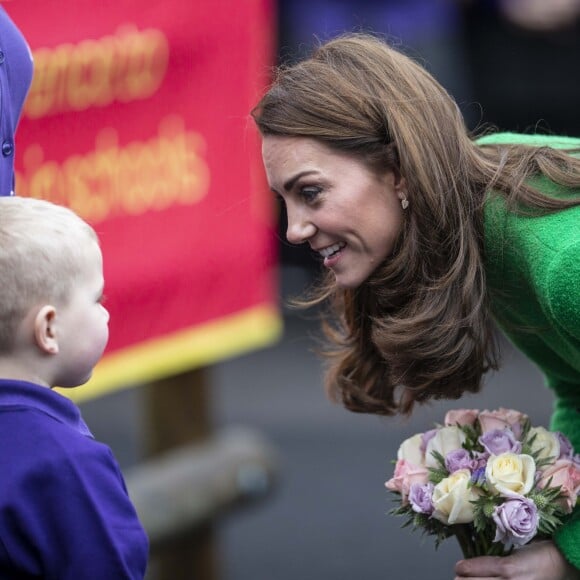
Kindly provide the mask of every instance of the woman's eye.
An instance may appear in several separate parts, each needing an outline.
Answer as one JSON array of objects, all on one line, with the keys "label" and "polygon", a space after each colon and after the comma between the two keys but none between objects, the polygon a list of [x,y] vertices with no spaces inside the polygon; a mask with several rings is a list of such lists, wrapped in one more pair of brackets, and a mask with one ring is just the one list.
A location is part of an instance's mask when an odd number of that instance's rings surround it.
[{"label": "woman's eye", "polygon": [[307,203],[311,203],[315,201],[318,196],[322,191],[320,187],[308,186],[309,187],[304,187],[300,190],[300,194]]}]

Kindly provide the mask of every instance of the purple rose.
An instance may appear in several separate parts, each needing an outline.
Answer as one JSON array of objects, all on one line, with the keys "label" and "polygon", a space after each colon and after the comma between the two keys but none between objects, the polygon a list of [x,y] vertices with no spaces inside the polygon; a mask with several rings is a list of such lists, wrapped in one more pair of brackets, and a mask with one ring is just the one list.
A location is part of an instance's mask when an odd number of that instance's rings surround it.
[{"label": "purple rose", "polygon": [[494,429],[485,433],[479,437],[479,441],[486,451],[492,455],[498,455],[509,452],[517,454],[521,453],[522,447],[521,442],[517,440],[511,429]]},{"label": "purple rose", "polygon": [[574,454],[574,450],[572,445],[570,441],[563,433],[559,432],[554,433],[560,444],[560,453],[558,459],[573,459]]},{"label": "purple rose", "polygon": [[532,500],[524,497],[515,497],[508,500],[495,508],[492,517],[497,526],[494,542],[501,542],[508,549],[514,546],[522,546],[531,540],[536,534],[539,522],[538,512],[536,506]]},{"label": "purple rose", "polygon": [[445,465],[448,471],[452,473],[461,469],[467,469],[471,472],[473,465],[473,461],[468,451],[464,449],[457,449],[451,451],[446,455],[445,460]]},{"label": "purple rose", "polygon": [[418,513],[428,514],[429,515],[433,512],[432,495],[434,487],[434,484],[430,483],[425,484],[413,483],[410,488],[408,499],[413,510]]}]

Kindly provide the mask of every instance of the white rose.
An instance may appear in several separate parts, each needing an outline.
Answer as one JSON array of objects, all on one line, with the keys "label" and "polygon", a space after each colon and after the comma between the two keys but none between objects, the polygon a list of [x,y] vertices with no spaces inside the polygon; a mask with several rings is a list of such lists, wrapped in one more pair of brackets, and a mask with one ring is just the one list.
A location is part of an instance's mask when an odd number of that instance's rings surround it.
[{"label": "white rose", "polygon": [[529,429],[528,440],[535,435],[535,438],[531,445],[531,451],[533,454],[537,454],[538,459],[546,459],[551,457],[557,459],[560,454],[560,444],[558,439],[555,434],[540,426]]},{"label": "white rose", "polygon": [[433,456],[431,452],[437,451],[445,458],[449,452],[462,448],[462,444],[466,438],[465,434],[458,426],[447,426],[438,429],[434,437],[430,439],[427,445],[425,453],[425,463],[427,467],[438,468],[439,464]]},{"label": "white rose", "polygon": [[432,501],[434,508],[433,517],[445,524],[467,523],[472,522],[474,518],[473,505],[471,502],[476,500],[478,496],[477,488],[469,486],[471,474],[469,470],[462,469],[455,472],[435,486],[432,496]]},{"label": "white rose", "polygon": [[520,495],[525,495],[533,488],[536,469],[534,460],[531,456],[523,454],[520,455],[508,452],[495,456],[491,456],[488,460],[486,467],[486,481],[491,490],[503,496],[510,497],[515,494]]},{"label": "white rose", "polygon": [[423,451],[421,450],[422,440],[422,434],[420,433],[405,440],[400,446],[397,455],[397,459],[401,460],[405,460],[417,466],[422,466],[425,464]]}]

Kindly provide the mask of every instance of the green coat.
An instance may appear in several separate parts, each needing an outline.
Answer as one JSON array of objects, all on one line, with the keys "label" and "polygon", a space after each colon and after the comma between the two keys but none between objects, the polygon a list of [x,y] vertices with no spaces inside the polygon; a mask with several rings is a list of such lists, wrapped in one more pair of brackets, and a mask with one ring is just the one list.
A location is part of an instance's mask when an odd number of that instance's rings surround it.
[{"label": "green coat", "polygon": [[[550,429],[561,431],[569,437],[577,453],[580,453],[580,206],[539,217],[526,217],[508,212],[504,199],[491,193],[486,203],[484,218],[485,252],[485,268],[493,315],[499,327],[511,342],[541,369],[556,398]],[[502,144],[513,143],[564,148],[580,148],[580,139],[560,137],[502,133],[478,139],[478,144]],[[580,510],[576,509],[572,520],[557,533],[555,540],[569,561],[580,569]],[[549,195],[562,196],[571,194],[544,178],[536,178],[532,183]]]}]

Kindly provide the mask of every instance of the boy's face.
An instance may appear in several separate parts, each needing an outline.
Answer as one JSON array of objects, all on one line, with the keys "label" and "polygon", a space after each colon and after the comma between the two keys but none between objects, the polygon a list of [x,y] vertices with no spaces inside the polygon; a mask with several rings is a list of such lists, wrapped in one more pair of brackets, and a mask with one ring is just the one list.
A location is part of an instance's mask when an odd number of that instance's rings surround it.
[{"label": "boy's face", "polygon": [[55,384],[64,387],[74,387],[87,382],[91,376],[94,367],[101,357],[108,341],[108,328],[109,314],[102,303],[104,282],[101,250],[95,241],[89,240],[84,242],[86,249],[83,253],[84,261],[82,274],[72,290],[67,303],[57,309],[56,319],[58,331],[59,353],[59,369]]}]

